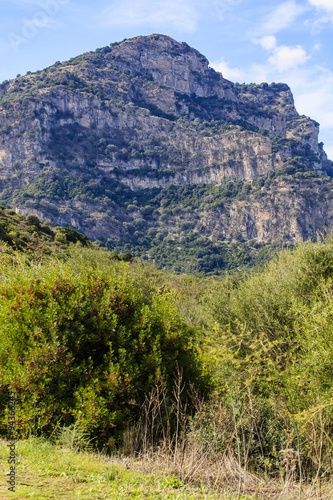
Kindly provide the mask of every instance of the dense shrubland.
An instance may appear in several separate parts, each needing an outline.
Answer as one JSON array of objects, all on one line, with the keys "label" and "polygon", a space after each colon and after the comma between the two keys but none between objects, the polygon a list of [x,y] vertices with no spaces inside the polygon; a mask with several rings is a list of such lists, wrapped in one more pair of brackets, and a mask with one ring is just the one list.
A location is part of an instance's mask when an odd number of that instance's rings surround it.
[{"label": "dense shrubland", "polygon": [[2,400],[10,387],[16,391],[21,403],[19,418],[22,433],[33,432],[49,435],[57,424],[71,424],[77,421],[96,439],[99,446],[108,447],[128,424],[138,418],[138,413],[145,396],[154,382],[161,377],[164,381],[166,389],[169,393],[176,368],[182,369],[186,381],[202,384],[197,352],[193,346],[195,332],[185,324],[168,298],[164,294],[154,296],[149,305],[144,303],[141,291],[133,286],[128,270],[128,264],[119,263],[119,267],[111,266],[107,269],[97,268],[83,264],[73,270],[73,265],[50,261],[44,264],[28,266],[22,262],[3,268],[1,291],[1,367]]},{"label": "dense shrubland", "polygon": [[35,215],[30,215],[26,217],[18,214],[14,211],[6,208],[0,205],[0,245],[6,244],[2,248],[2,254],[9,253],[12,251],[24,251],[26,256],[34,256],[35,259],[37,253],[39,256],[64,253],[71,244],[79,243],[81,246],[88,247],[92,245],[88,238],[80,233],[72,229],[63,227],[51,227],[49,223],[44,223]]},{"label": "dense shrubland", "polygon": [[242,474],[256,474],[266,478],[283,477],[285,481],[327,479],[331,477],[332,452],[333,296],[333,238],[327,235],[322,241],[302,243],[292,250],[282,251],[270,263],[250,274],[234,274],[221,279],[169,275],[139,261],[121,262],[104,250],[73,245],[63,259],[52,257],[36,262],[16,253],[2,253],[0,298],[1,432],[6,435],[6,405],[9,389],[15,389],[21,404],[18,414],[20,434],[51,435],[56,427],[76,425],[83,429],[99,448],[113,449],[117,447],[131,453],[154,448],[173,454],[175,464],[181,456],[179,474],[193,480],[220,464],[221,485],[226,475],[222,471],[226,460],[234,460]]}]

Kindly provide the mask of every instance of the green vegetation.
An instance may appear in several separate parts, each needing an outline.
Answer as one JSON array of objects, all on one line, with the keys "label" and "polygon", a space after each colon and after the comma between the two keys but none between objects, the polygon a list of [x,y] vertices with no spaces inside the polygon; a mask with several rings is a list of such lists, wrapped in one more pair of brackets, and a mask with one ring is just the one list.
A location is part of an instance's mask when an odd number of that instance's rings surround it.
[{"label": "green vegetation", "polygon": [[[60,256],[27,255],[3,242],[1,265],[0,307],[0,362],[1,433],[4,438],[8,431],[8,399],[10,390],[15,390],[20,404],[17,409],[17,426],[20,440],[47,437],[59,446],[81,449],[87,447],[131,456],[144,463],[147,452],[157,471],[164,467],[158,457],[163,456],[173,479],[165,480],[168,487],[199,483],[230,491],[263,499],[269,485],[294,499],[298,481],[306,499],[313,495],[311,482],[331,480],[332,442],[332,372],[333,236],[315,242],[308,242],[279,253],[266,265],[250,274],[240,273],[222,278],[198,278],[166,274],[145,263],[134,260],[122,262],[107,250],[72,242]],[[132,478],[119,465],[108,475],[121,491],[122,477]],[[28,467],[32,467],[31,448],[22,441],[19,445]],[[26,219],[20,218],[17,224],[38,226],[35,215]],[[139,499],[150,480],[148,476],[139,476],[144,486],[135,493]],[[106,488],[105,481],[94,476],[91,488]],[[79,465],[74,467],[76,475],[90,483]],[[18,216],[3,209],[6,218]],[[53,448],[48,448],[45,458],[52,456]],[[53,464],[61,478],[60,464]],[[75,479],[67,477],[67,487]],[[182,491],[186,498],[188,485]]]},{"label": "green vegetation", "polygon": [[[0,202],[52,221],[67,220],[99,240],[93,243],[72,228],[54,227],[31,214],[26,218],[0,205],[0,434],[8,438],[10,391],[16,391],[19,464],[23,471],[15,497],[107,498],[260,499],[331,498],[333,443],[333,235],[316,235],[316,227],[307,224],[310,241],[292,246],[296,236],[290,226],[269,244],[258,243],[263,237],[252,221],[284,212],[281,207],[287,199],[296,210],[320,212],[320,201],[332,202],[332,179],[316,174],[317,166],[329,164],[308,145],[313,137],[313,122],[293,112],[288,86],[282,84],[238,85],[225,89],[230,98],[177,94],[159,84],[150,73],[127,59],[117,43],[0,85],[0,104],[4,118],[0,141],[4,150]],[[247,156],[251,170],[270,171],[249,181],[229,176],[244,166],[242,156]],[[8,165],[6,144],[14,145],[16,161]],[[288,139],[274,133],[283,119]],[[220,77],[211,71],[207,78],[209,85]],[[0,442],[0,453],[5,462],[6,442]],[[203,84],[199,72],[192,77]]]},{"label": "green vegetation", "polygon": [[52,227],[47,223],[42,223],[36,215],[30,215],[27,217],[17,214],[12,210],[6,208],[0,205],[0,243],[5,243],[1,250],[9,254],[13,250],[18,250],[23,251],[28,255],[36,257],[36,253],[41,257],[47,254],[58,253],[62,253],[67,249],[69,245],[77,243],[82,246],[89,247],[92,245],[88,238],[72,229],[61,227]]},{"label": "green vegetation", "polygon": [[[58,422],[69,423],[78,422],[93,435],[99,445],[108,449],[128,424],[138,419],[138,412],[148,390],[158,378],[162,377],[168,394],[172,389],[173,377],[177,367],[183,371],[185,381],[202,386],[199,364],[193,344],[196,335],[183,321],[165,295],[153,297],[148,305],[144,302],[140,290],[135,289],[128,274],[128,264],[122,263],[104,270],[91,265],[87,262],[70,261],[66,264],[48,261],[46,265],[36,267],[20,263],[16,266],[4,266],[2,277],[6,282],[0,287],[1,305],[1,366],[3,367],[1,397],[3,402],[8,395],[8,387],[14,387],[21,401],[20,421],[23,434],[30,432],[48,435]],[[6,427],[7,421],[3,420],[2,433]]]},{"label": "green vegetation", "polygon": [[[202,486],[197,488],[186,485],[171,475],[161,471],[152,474],[150,470],[143,471],[139,460],[134,460],[127,462],[85,452],[79,452],[67,446],[54,445],[41,438],[32,437],[19,441],[17,449],[19,460],[17,467],[18,474],[16,492],[8,494],[7,498],[20,499],[33,497],[37,500],[43,500],[49,498],[57,498],[65,500],[79,497],[83,500],[99,499],[124,500],[131,498],[138,500],[143,500],[148,498],[152,500],[170,500],[176,498],[180,500],[236,500],[237,496],[226,494],[222,497]],[[8,450],[6,441],[0,441],[0,453],[1,473],[5,473],[7,469]],[[242,500],[251,500],[251,497],[244,496]],[[7,487],[2,483],[4,492]]]},{"label": "green vegetation", "polygon": [[[57,207],[51,200],[64,205],[68,199],[74,202],[67,206],[67,211],[77,220],[81,215],[75,208],[75,203],[82,201],[93,206],[99,203],[105,210],[106,224],[111,223],[110,233],[114,235],[116,227],[117,237],[101,238],[99,244],[116,253],[130,253],[134,256],[152,263],[161,269],[179,273],[188,273],[196,275],[203,273],[207,275],[222,274],[236,270],[253,268],[268,261],[276,251],[289,246],[288,240],[267,244],[261,244],[254,240],[247,240],[247,234],[241,234],[235,229],[233,241],[226,240],[219,222],[233,203],[241,202],[254,203],[263,198],[274,201],[281,182],[290,183],[311,181],[311,186],[317,186],[330,197],[333,181],[305,168],[301,158],[296,157],[287,161],[284,166],[255,179],[251,182],[235,178],[223,181],[219,185],[211,184],[196,184],[181,186],[170,185],[165,188],[155,188],[133,191],[117,178],[102,177],[101,181],[86,178],[86,174],[83,170],[77,177],[65,176],[56,171],[42,173],[38,179],[30,184],[23,193],[17,195],[12,198],[15,206],[26,203],[38,210],[42,209],[51,217],[60,215]],[[306,203],[313,204],[318,196],[315,190],[303,190],[300,196]],[[214,223],[215,231],[210,230],[206,235],[205,227],[207,216]],[[87,230],[97,224],[89,219]],[[139,175],[140,171],[135,171],[135,176]],[[133,175],[130,170],[127,175]],[[290,193],[294,193],[291,186]]]}]

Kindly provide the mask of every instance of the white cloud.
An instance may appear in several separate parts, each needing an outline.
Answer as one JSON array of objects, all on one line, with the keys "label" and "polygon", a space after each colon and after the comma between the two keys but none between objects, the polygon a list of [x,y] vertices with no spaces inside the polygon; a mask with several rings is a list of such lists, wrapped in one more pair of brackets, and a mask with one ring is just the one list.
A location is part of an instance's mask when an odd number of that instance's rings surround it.
[{"label": "white cloud", "polygon": [[8,2],[9,3],[15,3],[18,5],[30,5],[35,6],[44,10],[45,11],[53,12],[54,13],[59,10],[59,7],[61,7],[65,5],[68,5],[70,0],[13,0],[8,1]]},{"label": "white cloud", "polygon": [[309,0],[310,4],[318,8],[321,8],[329,11],[333,11],[333,1],[331,0]]},{"label": "white cloud", "polygon": [[276,47],[273,55],[268,58],[269,63],[276,67],[280,72],[283,72],[300,65],[305,63],[307,61],[308,57],[305,50],[299,45],[295,47],[283,46]]},{"label": "white cloud", "polygon": [[312,16],[312,18],[308,20],[308,24],[314,26],[317,30],[327,23],[333,23],[333,0],[309,0],[309,2],[312,6],[316,8],[320,17],[316,16]]},{"label": "white cloud", "polygon": [[292,24],[299,15],[303,13],[306,9],[303,5],[299,5],[293,0],[289,0],[282,3],[272,12],[268,15],[264,21],[259,29],[260,33],[265,34],[275,34],[286,28]]},{"label": "white cloud", "polygon": [[255,42],[260,44],[261,46],[267,50],[271,50],[276,48],[277,44],[277,40],[275,36],[269,35],[271,36],[265,36],[258,40],[255,40]]},{"label": "white cloud", "polygon": [[187,32],[195,32],[199,15],[190,0],[152,0],[148,2],[145,0],[124,0],[104,10],[100,18],[102,24],[111,26],[116,25],[146,25],[150,26],[156,30],[162,28],[171,28]]},{"label": "white cloud", "polygon": [[222,73],[223,77],[226,79],[233,81],[244,81],[244,73],[241,69],[237,68],[231,68],[228,64],[224,59],[225,58],[222,58],[217,61],[210,63],[210,66],[218,72]]},{"label": "white cloud", "polygon": [[[304,64],[309,58],[309,57],[304,49],[301,45],[294,46],[290,46],[282,45],[278,46],[276,37],[272,36],[267,36],[257,39],[253,39],[253,42],[262,46],[263,48],[272,53],[272,54],[268,59],[268,63],[275,67],[281,72],[285,71],[300,65]],[[317,44],[314,48],[314,51],[318,49]]]},{"label": "white cloud", "polygon": [[[298,106],[302,109],[307,109],[309,115],[318,120],[322,126],[333,128],[333,73],[328,69],[318,66],[314,66],[313,68],[296,73],[292,75],[292,84],[296,90]],[[319,112],[321,116],[321,119],[316,118]]]},{"label": "white cloud", "polygon": [[293,90],[295,99],[296,107],[298,111],[316,120],[320,123],[320,140],[324,142],[324,148],[330,159],[333,159],[333,73],[328,69],[317,66],[313,66],[312,68],[299,70],[292,73],[288,82]]}]

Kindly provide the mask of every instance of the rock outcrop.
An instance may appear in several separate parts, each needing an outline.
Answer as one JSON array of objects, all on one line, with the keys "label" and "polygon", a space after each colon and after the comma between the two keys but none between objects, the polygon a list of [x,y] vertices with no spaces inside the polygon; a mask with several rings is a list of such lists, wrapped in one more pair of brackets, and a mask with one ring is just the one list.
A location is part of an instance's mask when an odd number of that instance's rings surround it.
[{"label": "rock outcrop", "polygon": [[[33,213],[53,223],[75,228],[93,238],[129,249],[142,257],[149,256],[149,245],[156,241],[164,242],[180,240],[190,232],[207,239],[214,245],[222,242],[255,240],[262,243],[312,237],[325,226],[330,228],[332,221],[331,181],[332,165],[318,141],[319,124],[297,113],[290,88],[284,84],[238,85],[225,79],[211,68],[207,59],[197,51],[164,35],[152,35],[123,41],[34,73],[3,83],[0,87],[0,202],[23,214]],[[191,202],[182,194],[182,202],[174,203],[187,188]],[[235,179],[239,181],[236,193],[231,186]],[[201,203],[202,188],[203,197],[215,201]],[[166,207],[178,205],[173,212]]]}]

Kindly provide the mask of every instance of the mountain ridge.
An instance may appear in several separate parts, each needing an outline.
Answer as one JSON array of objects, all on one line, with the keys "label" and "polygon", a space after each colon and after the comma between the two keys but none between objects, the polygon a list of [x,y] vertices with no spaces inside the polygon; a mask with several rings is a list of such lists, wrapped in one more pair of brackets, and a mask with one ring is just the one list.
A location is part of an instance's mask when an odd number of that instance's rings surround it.
[{"label": "mountain ridge", "polygon": [[[0,87],[0,202],[24,215],[31,213],[54,224],[71,227],[119,252],[128,252],[179,272],[217,272],[228,267],[228,246],[243,251],[244,247],[294,243],[298,239],[314,238],[317,232],[333,224],[331,164],[318,140],[319,123],[297,113],[291,91],[286,84],[233,84],[211,68],[207,59],[197,51],[164,35],[137,37],[90,52],[38,72],[3,83]],[[246,250],[247,259],[251,260],[251,251]]]}]

